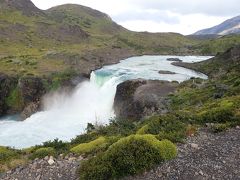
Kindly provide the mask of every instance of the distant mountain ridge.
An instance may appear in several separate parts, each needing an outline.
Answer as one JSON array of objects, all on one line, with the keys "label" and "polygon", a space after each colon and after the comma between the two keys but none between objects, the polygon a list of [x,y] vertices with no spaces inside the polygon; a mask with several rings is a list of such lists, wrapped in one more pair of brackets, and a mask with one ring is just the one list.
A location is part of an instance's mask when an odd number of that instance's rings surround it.
[{"label": "distant mountain ridge", "polygon": [[220,35],[237,34],[240,34],[240,16],[236,16],[236,17],[229,19],[218,25],[211,28],[200,30],[193,34],[195,35],[207,35],[211,34]]}]

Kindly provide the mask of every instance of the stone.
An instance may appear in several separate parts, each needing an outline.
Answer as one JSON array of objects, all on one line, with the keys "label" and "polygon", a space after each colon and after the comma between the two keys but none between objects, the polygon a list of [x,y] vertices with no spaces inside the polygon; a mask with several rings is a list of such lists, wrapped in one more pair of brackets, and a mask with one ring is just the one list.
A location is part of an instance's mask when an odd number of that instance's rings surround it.
[{"label": "stone", "polygon": [[70,161],[75,161],[77,159],[75,157],[71,157],[67,160]]},{"label": "stone", "polygon": [[51,156],[48,161],[48,163],[50,166],[54,164],[56,162],[52,159],[54,158]]},{"label": "stone", "polygon": [[199,149],[199,148],[198,144],[192,143],[191,142],[190,146],[195,149]]},{"label": "stone", "polygon": [[136,80],[129,80],[119,84],[117,88],[116,94],[114,100],[114,107],[115,113],[117,118],[124,119],[124,118],[134,120],[140,120],[143,118],[153,114],[154,113],[162,114],[166,114],[170,109],[170,101],[167,96],[171,93],[173,93],[178,85],[178,83],[173,83],[165,81],[153,80],[146,80],[138,79]]}]

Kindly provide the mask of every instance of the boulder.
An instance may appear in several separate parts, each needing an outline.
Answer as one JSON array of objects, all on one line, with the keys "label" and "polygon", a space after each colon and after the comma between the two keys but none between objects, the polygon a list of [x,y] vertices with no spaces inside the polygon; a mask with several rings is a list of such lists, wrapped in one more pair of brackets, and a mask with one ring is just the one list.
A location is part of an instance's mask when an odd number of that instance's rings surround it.
[{"label": "boulder", "polygon": [[40,102],[38,101],[36,102],[32,102],[24,108],[24,109],[21,114],[21,118],[23,119],[27,119],[29,117],[33,114],[37,112],[40,108]]},{"label": "boulder", "polygon": [[178,58],[167,58],[167,61],[173,61],[177,62],[181,62],[183,61]]},{"label": "boulder", "polygon": [[175,74],[177,73],[169,71],[161,70],[160,69],[159,74]]},{"label": "boulder", "polygon": [[122,83],[118,85],[114,101],[114,108],[117,118],[123,119],[125,118],[133,120],[139,120],[147,116],[153,115],[154,113],[161,114],[167,113],[170,109],[169,104],[168,94],[174,92],[178,84],[179,83],[172,83],[164,81],[152,80],[145,80],[140,79],[136,80],[130,80]]}]

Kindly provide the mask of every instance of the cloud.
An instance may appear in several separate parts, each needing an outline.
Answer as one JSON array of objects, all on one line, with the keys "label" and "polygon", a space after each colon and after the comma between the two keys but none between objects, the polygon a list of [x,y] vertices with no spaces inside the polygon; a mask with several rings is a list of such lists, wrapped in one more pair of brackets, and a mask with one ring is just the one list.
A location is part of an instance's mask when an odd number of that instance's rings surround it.
[{"label": "cloud", "polygon": [[238,15],[239,13],[239,8],[238,3],[239,5],[239,0],[194,0],[188,1],[190,0],[146,0],[131,0],[129,1],[135,4],[140,8],[151,9],[153,9],[152,8],[160,10],[166,10],[166,9],[173,12],[181,14],[203,14],[211,16],[231,16]]},{"label": "cloud", "polygon": [[160,32],[178,32],[184,34],[194,33],[196,31],[216,25],[229,18],[235,16],[239,15],[239,0],[190,0],[142,0],[122,0],[120,1],[106,0],[46,0],[32,0],[35,4],[37,6],[42,9],[47,9],[53,6],[69,3],[85,5],[90,7],[101,11],[110,15],[113,20],[127,28],[131,30],[141,31]]},{"label": "cloud", "polygon": [[199,29],[206,28],[217,23],[220,23],[225,19],[221,17],[210,17],[205,15],[199,14],[189,14],[191,15],[187,15],[179,16],[179,22],[175,24],[171,24],[166,22],[158,22],[150,20],[132,20],[119,22],[119,24],[125,27],[129,27],[127,28],[134,31],[146,31],[146,29],[150,32],[176,32],[181,33],[186,35],[198,31]]},{"label": "cloud", "polygon": [[129,12],[122,13],[114,16],[113,15],[113,19],[119,22],[128,21],[134,21],[132,20],[138,21],[136,20],[153,21],[159,23],[163,23],[163,22],[171,24],[176,24],[180,22],[179,17],[174,14],[171,13],[171,12],[163,10],[147,9],[148,10],[136,9]]}]

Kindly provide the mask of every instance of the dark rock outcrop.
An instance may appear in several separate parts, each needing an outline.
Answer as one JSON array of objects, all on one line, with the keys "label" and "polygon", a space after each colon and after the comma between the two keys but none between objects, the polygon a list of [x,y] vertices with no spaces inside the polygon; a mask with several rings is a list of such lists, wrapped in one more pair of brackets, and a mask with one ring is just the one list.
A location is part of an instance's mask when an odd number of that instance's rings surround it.
[{"label": "dark rock outcrop", "polygon": [[46,92],[46,90],[43,83],[41,79],[36,77],[25,77],[20,79],[18,85],[23,101],[24,106],[28,106],[29,104],[33,102],[37,102],[41,100],[40,99]]},{"label": "dark rock outcrop", "polygon": [[181,62],[183,61],[178,58],[167,58],[167,61],[173,61],[177,62]]},{"label": "dark rock outcrop", "polygon": [[17,79],[3,74],[0,74],[0,116],[4,114],[8,111],[9,108],[7,102],[7,97],[9,97],[11,90],[15,87],[17,83]]},{"label": "dark rock outcrop", "polygon": [[177,74],[175,72],[167,71],[161,70],[160,69],[159,74]]},{"label": "dark rock outcrop", "polygon": [[139,120],[147,116],[151,115],[155,113],[159,113],[161,114],[169,112],[169,101],[167,97],[168,94],[175,91],[175,89],[178,83],[172,83],[164,81],[152,80],[131,80],[122,83],[117,86],[117,90],[116,95],[114,101],[114,108],[117,118],[125,118],[135,120]]}]

